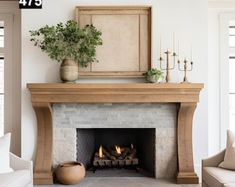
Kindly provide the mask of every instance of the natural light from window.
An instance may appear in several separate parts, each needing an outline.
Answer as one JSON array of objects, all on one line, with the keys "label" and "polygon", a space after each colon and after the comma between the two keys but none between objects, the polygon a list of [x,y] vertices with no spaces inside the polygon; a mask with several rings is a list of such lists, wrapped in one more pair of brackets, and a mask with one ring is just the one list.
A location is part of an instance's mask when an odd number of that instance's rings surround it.
[{"label": "natural light from window", "polygon": [[229,64],[229,109],[230,115],[229,123],[230,129],[235,131],[235,21],[230,21],[229,32],[229,43],[230,47]]},{"label": "natural light from window", "polygon": [[0,21],[0,48],[3,48],[4,46],[4,27],[3,22]]},{"label": "natural light from window", "polygon": [[0,136],[3,135],[4,131],[4,56],[3,52],[4,44],[4,24],[1,20],[0,23]]}]

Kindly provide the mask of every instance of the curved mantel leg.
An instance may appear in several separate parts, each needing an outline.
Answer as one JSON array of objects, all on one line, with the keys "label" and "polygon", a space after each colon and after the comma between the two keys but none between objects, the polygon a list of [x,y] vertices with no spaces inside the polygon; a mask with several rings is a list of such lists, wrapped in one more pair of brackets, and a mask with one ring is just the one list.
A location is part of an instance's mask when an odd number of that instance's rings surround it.
[{"label": "curved mantel leg", "polygon": [[200,181],[198,181],[198,177],[194,170],[193,156],[192,141],[192,129],[193,117],[195,109],[196,109],[197,103],[181,103],[180,106],[178,114],[178,168],[177,183],[184,184],[196,184]]},{"label": "curved mantel leg", "polygon": [[37,130],[38,128],[37,144],[36,157],[34,167],[34,184],[53,184],[53,178],[51,169],[52,165],[52,147],[53,137],[52,116],[52,109],[50,103],[33,103],[33,107],[36,114],[37,120]]}]

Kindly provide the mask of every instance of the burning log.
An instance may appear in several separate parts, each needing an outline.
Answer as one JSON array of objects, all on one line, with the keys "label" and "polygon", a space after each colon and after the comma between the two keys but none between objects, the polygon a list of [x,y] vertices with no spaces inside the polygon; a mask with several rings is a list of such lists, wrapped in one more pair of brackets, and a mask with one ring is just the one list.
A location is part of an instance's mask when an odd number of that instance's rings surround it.
[{"label": "burning log", "polygon": [[117,150],[120,150],[117,148],[115,148],[116,150],[115,150],[110,147],[107,148],[107,149],[109,153],[117,159],[121,159],[119,160],[123,159],[127,159],[125,158],[130,154],[132,154],[132,152],[130,148],[124,147],[126,148],[122,148],[120,149],[122,151],[118,152]]},{"label": "burning log", "polygon": [[116,158],[117,158],[121,155],[120,154],[119,155],[115,149],[114,151],[111,147],[107,147],[107,151],[113,156]]},{"label": "burning log", "polygon": [[99,150],[95,154],[93,165],[96,167],[113,167],[111,166],[117,167],[132,166],[138,165],[138,158],[136,158],[137,150],[133,148],[133,146],[130,148],[126,147],[122,148],[118,146],[112,147],[114,148],[109,147],[105,148],[101,146],[100,146]]},{"label": "burning log", "polygon": [[107,151],[107,150],[103,148],[103,152],[105,156],[108,156],[106,157],[112,160],[115,160],[117,158],[113,156]]},{"label": "burning log", "polygon": [[129,148],[125,148],[124,150],[119,157],[119,159],[125,159],[129,153],[130,151],[130,149]]},{"label": "burning log", "polygon": [[130,152],[128,156],[127,155],[127,159],[131,160],[132,159],[136,157],[136,153],[137,153],[136,149],[130,149]]},{"label": "burning log", "polygon": [[107,158],[113,160],[117,159],[116,158],[116,157],[111,155],[104,147],[100,146],[99,151],[98,153],[95,153],[95,158],[99,158],[100,159],[105,158],[103,159]]},{"label": "burning log", "polygon": [[108,159],[101,159],[96,157],[93,162],[94,167],[95,166],[104,167],[106,166],[111,167],[112,165],[112,161]]}]

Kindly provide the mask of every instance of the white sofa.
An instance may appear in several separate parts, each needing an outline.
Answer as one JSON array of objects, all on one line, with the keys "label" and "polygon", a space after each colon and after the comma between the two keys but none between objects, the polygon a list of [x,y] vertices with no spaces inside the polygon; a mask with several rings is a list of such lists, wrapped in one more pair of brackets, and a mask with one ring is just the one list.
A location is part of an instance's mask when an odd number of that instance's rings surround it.
[{"label": "white sofa", "polygon": [[4,174],[0,174],[0,187],[33,187],[33,171],[32,162],[30,161],[26,161],[22,159],[11,153],[10,154],[10,167],[15,171],[8,173]]},{"label": "white sofa", "polygon": [[202,187],[235,187],[235,171],[231,170],[229,170],[218,167],[219,164],[224,160],[225,150],[223,150],[223,151],[214,156],[207,159],[202,160]]}]

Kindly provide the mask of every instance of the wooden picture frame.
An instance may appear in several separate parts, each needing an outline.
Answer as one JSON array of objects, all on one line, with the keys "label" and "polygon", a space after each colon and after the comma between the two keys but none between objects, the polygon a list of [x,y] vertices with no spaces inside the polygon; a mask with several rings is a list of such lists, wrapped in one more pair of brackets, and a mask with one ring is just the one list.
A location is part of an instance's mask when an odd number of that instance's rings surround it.
[{"label": "wooden picture frame", "polygon": [[85,68],[79,68],[79,76],[97,77],[140,77],[144,75],[142,74],[151,68],[151,31],[152,27],[151,20],[151,6],[89,6],[85,7],[79,5],[76,9],[76,20],[80,26],[84,26],[88,24],[93,24],[96,28],[102,32],[103,45],[98,47],[97,48],[97,58],[100,62],[91,64]]}]

